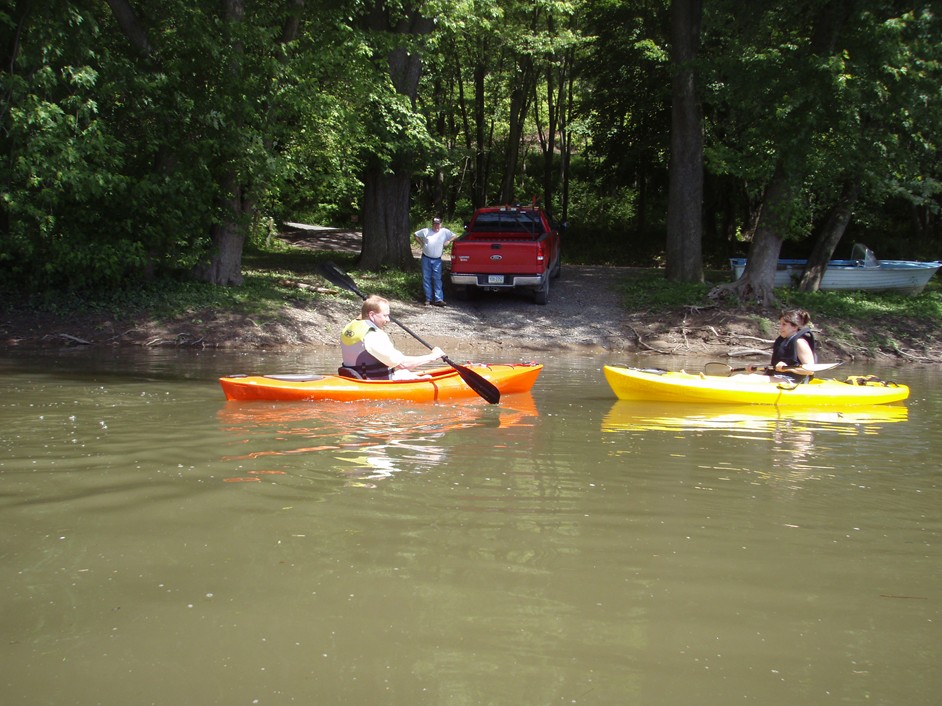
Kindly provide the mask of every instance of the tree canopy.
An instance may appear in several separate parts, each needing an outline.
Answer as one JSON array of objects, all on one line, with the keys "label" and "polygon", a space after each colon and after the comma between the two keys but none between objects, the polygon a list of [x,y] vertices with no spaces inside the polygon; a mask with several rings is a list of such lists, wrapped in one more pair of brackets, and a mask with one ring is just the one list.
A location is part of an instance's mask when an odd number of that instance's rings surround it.
[{"label": "tree canopy", "polygon": [[[143,277],[190,276],[223,285],[239,284],[244,244],[268,221],[305,220],[325,225],[363,227],[362,267],[413,267],[408,234],[432,213],[463,221],[479,205],[537,200],[570,225],[568,247],[627,264],[665,264],[671,277],[698,281],[705,266],[748,251],[751,267],[733,290],[737,295],[768,299],[775,260],[783,253],[825,263],[843,239],[864,240],[885,257],[938,259],[942,254],[939,136],[942,132],[942,22],[935,3],[869,0],[750,3],[745,0],[473,0],[282,0],[265,4],[231,0],[15,0],[0,9],[0,175],[0,281],[29,290],[117,289]],[[816,271],[809,267],[804,286],[814,289]]]}]

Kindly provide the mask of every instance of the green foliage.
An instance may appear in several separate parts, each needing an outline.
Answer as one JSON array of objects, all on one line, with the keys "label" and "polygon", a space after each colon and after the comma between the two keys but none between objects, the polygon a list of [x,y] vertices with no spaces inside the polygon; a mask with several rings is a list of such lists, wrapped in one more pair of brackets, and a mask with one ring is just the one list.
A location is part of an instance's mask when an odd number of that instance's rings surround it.
[{"label": "green foliage", "polygon": [[579,180],[573,183],[571,189],[572,205],[569,212],[569,227],[563,237],[564,259],[569,264],[599,264],[633,266],[656,266],[663,263],[664,243],[664,222],[651,221],[641,230],[630,227],[637,222],[636,209],[637,193],[628,187],[605,190],[598,183]]},{"label": "green foliage", "polygon": [[242,215],[243,204],[259,200],[277,165],[270,148],[280,133],[274,115],[283,64],[276,61],[277,32],[285,17],[253,5],[243,22],[220,21],[218,4],[169,2],[149,17],[150,6],[139,8],[153,50],[143,58],[118,28],[107,10],[93,15],[67,2],[51,4],[48,13],[32,12],[22,20],[13,71],[2,75],[12,108],[5,117],[0,159],[11,178],[2,186],[5,230],[0,232],[0,254],[5,280],[35,289],[58,288],[79,291],[104,290],[163,273],[188,271],[210,254],[210,231],[219,223],[246,229],[250,219]]},{"label": "green foliage", "polygon": [[528,203],[533,195],[556,214],[561,212],[559,197],[547,190],[558,190],[561,171],[554,167],[551,179],[545,178],[549,133],[554,134],[553,147],[558,147],[560,116],[564,114],[567,125],[576,117],[571,105],[559,101],[574,73],[574,65],[588,41],[582,28],[585,0],[535,3],[457,0],[451,12],[438,15],[436,29],[429,37],[421,87],[417,100],[417,110],[424,118],[435,148],[426,155],[429,161],[417,174],[416,204],[423,213],[433,209],[463,217],[477,205],[493,205],[503,198],[504,182],[512,176],[512,201]]},{"label": "green foliage", "polygon": [[666,312],[686,306],[705,306],[709,303],[706,296],[710,288],[708,284],[685,283],[668,281],[664,275],[663,270],[653,269],[636,270],[629,274],[623,287],[623,301],[627,311]]},{"label": "green foliage", "polygon": [[[914,6],[876,0],[859,3],[775,3],[758,6],[738,0],[720,0],[706,8],[704,32],[704,58],[701,63],[707,119],[706,162],[712,175],[734,175],[757,203],[777,168],[787,175],[794,193],[780,237],[799,239],[808,237],[838,199],[846,182],[860,185],[859,213],[880,209],[890,196],[919,202],[927,192],[939,193],[938,145],[934,141],[942,108],[937,88],[940,78],[940,38],[942,18],[919,3]],[[928,153],[936,155],[933,162],[924,159]]]},{"label": "green foliage", "polygon": [[[418,187],[409,212],[421,223],[434,208],[457,224],[469,217],[476,200],[494,201],[509,171],[518,201],[544,192],[544,169],[555,186],[561,185],[563,142],[558,134],[546,160],[548,125],[562,115],[571,154],[564,258],[568,263],[663,264],[670,117],[669,2],[620,0],[542,2],[443,0],[386,3],[392,22],[416,10],[437,19],[432,33],[415,35],[371,28],[370,3],[248,3],[243,22],[227,21],[215,0],[133,3],[151,48],[143,53],[122,33],[107,4],[58,1],[13,4],[0,10],[0,35],[8,52],[0,78],[0,280],[7,286],[39,291],[120,292],[141,279],[183,276],[210,255],[213,226],[232,225],[251,244],[270,247],[276,224],[292,220],[347,227],[363,208],[364,174],[368,168],[412,173]],[[746,242],[765,187],[780,161],[792,170],[795,199],[789,210],[793,248],[804,248],[848,179],[861,180],[861,194],[847,238],[866,242],[883,258],[942,258],[942,173],[938,137],[942,132],[942,16],[928,3],[801,3],[718,0],[704,5],[703,43],[698,65],[706,118],[708,260],[715,261]],[[389,63],[396,50],[423,55],[422,80],[414,102],[397,90]],[[292,43],[280,43],[289,4],[299,13],[301,31]],[[523,120],[516,122],[511,96],[526,98]],[[563,217],[560,189],[546,205]],[[398,285],[405,296],[414,285],[407,280]]]},{"label": "green foliage", "polygon": [[317,294],[286,284],[281,273],[248,269],[245,274],[245,284],[238,288],[222,288],[208,283],[189,280],[157,280],[146,283],[138,288],[107,293],[97,293],[66,301],[58,300],[40,304],[38,308],[64,315],[86,312],[105,312],[116,318],[133,318],[140,315],[168,321],[182,316],[199,316],[203,312],[235,312],[261,317],[275,318],[287,302],[303,304],[317,300]]},{"label": "green foliage", "polygon": [[760,316],[754,316],[753,319],[755,323],[757,332],[761,336],[775,339],[774,338],[778,335],[778,330],[777,321],[773,321],[772,319]]},{"label": "green foliage", "polygon": [[799,307],[811,312],[813,316],[825,316],[832,319],[864,321],[881,318],[913,319],[937,325],[942,324],[942,282],[938,277],[934,277],[924,291],[915,296],[891,293],[828,291],[804,293],[789,289],[777,290],[784,307]]},{"label": "green foliage", "polygon": [[423,298],[422,289],[422,280],[420,272],[405,272],[398,270],[389,269],[378,272],[347,270],[357,283],[358,287],[365,292],[378,294],[390,300],[390,302],[405,301],[415,302]]},{"label": "green foliage", "polygon": [[[133,318],[138,315],[167,319],[213,311],[225,311],[275,318],[286,303],[305,305],[316,301],[323,295],[305,287],[298,287],[297,283],[330,286],[318,273],[317,268],[322,261],[331,260],[347,271],[352,271],[356,257],[350,254],[279,247],[275,240],[272,249],[249,247],[244,255],[245,279],[243,286],[222,288],[208,283],[179,278],[163,277],[131,286],[82,293],[67,297],[53,291],[30,293],[0,286],[0,299],[6,307],[24,307],[65,316],[91,312],[103,312],[116,318]],[[392,294],[399,292],[399,286],[409,286],[408,277],[397,275],[391,279],[392,284],[381,283],[383,290]]]},{"label": "green foliage", "polygon": [[[670,69],[667,61],[669,2],[638,3],[609,0],[588,5],[586,33],[592,37],[591,48],[581,69],[584,90],[579,98],[591,135],[588,149],[607,185],[629,186],[637,193],[641,187],[660,191],[666,201],[669,130],[660,128],[670,124]],[[635,217],[644,220],[648,214],[635,212]]]},{"label": "green foliage", "polygon": [[[185,175],[157,175],[141,162],[154,152],[140,141],[139,124],[129,131],[125,121],[135,108],[132,88],[152,92],[159,82],[146,85],[126,73],[128,66],[114,53],[102,27],[92,18],[68,7],[64,16],[34,14],[26,25],[15,72],[7,77],[11,108],[6,122],[5,158],[9,176],[2,195],[8,229],[0,235],[0,260],[9,263],[4,278],[34,288],[99,289],[115,287],[164,267],[172,268],[189,266],[205,245],[205,230],[201,234],[191,206],[201,205],[205,214],[208,199],[201,182],[188,180]],[[68,27],[68,41],[60,41],[59,33]],[[152,113],[155,104],[149,103],[142,108]]]}]

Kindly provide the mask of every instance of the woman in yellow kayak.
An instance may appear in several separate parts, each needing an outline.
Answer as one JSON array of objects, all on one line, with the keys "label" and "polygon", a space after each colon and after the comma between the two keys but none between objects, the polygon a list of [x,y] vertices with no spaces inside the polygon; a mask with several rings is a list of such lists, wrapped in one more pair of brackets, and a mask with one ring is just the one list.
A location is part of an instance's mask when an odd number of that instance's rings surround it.
[{"label": "woman in yellow kayak", "polygon": [[[807,311],[800,309],[788,309],[781,312],[779,320],[779,335],[773,344],[771,362],[767,369],[770,378],[784,378],[795,381],[805,381],[814,375],[812,370],[804,368],[805,364],[812,367],[817,361],[815,350],[815,340],[812,331],[811,317]],[[747,373],[756,372],[756,367],[749,364],[746,368]]]}]

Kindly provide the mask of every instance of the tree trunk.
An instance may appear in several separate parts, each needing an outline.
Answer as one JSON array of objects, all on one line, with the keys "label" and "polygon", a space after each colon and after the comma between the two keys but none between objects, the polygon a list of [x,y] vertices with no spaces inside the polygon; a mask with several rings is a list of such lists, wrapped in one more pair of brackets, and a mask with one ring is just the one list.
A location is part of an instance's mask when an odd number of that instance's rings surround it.
[{"label": "tree trunk", "polygon": [[[433,104],[436,108],[435,125],[435,134],[444,141],[451,142],[451,136],[448,132],[448,123],[445,111],[438,109],[437,106],[447,105],[447,99],[444,86],[440,76],[436,76],[433,82],[432,90]],[[443,169],[439,166],[435,166],[430,181],[430,195],[433,212],[439,215],[447,214],[445,187],[445,175]],[[448,145],[449,149],[453,149],[453,145]]]},{"label": "tree trunk", "polygon": [[514,185],[524,126],[529,107],[529,98],[532,94],[531,81],[532,71],[532,60],[524,59],[521,63],[520,80],[511,90],[507,148],[500,197],[501,203],[508,204],[514,202],[515,197]]},{"label": "tree trunk", "polygon": [[[406,270],[416,269],[417,265],[411,253],[411,237],[409,215],[411,181],[410,154],[394,154],[389,163],[369,165],[364,175],[363,234],[363,247],[358,264],[362,269],[375,270],[385,266]],[[401,35],[404,39],[403,44],[392,49],[386,56],[391,81],[396,91],[410,100],[412,108],[416,110],[416,97],[422,70],[422,54],[414,49],[414,37],[427,34],[434,29],[434,19],[425,18],[408,2],[404,16],[394,22],[383,0],[375,0],[365,21],[368,29],[383,34]]]},{"label": "tree trunk", "polygon": [[222,286],[240,286],[243,282],[243,276],[241,272],[241,257],[245,239],[245,229],[232,222],[216,225],[211,228],[211,236],[213,244],[213,254],[209,262],[194,269],[194,274],[203,281]]},{"label": "tree trunk", "polygon": [[555,93],[555,77],[550,66],[545,72],[547,111],[546,126],[541,125],[538,117],[536,122],[542,156],[542,181],[543,187],[542,202],[546,208],[551,208],[554,195],[554,183],[555,173],[553,167],[556,143],[556,134],[558,105]]},{"label": "tree trunk", "polygon": [[229,199],[220,199],[220,211],[223,215],[222,222],[214,224],[210,230],[212,245],[208,260],[193,268],[193,275],[203,281],[220,286],[239,286],[244,282],[241,270],[241,259],[248,228],[247,214],[252,211],[252,204],[243,200],[241,187],[236,186],[237,179],[233,169],[219,187],[231,192]]},{"label": "tree trunk", "polygon": [[667,261],[666,276],[670,281],[703,282],[702,253],[703,151],[702,117],[696,87],[696,79],[693,63],[698,51],[703,0],[672,0],[671,7],[672,43],[671,56],[673,66],[671,144],[667,225]]},{"label": "tree trunk", "polygon": [[560,132],[561,145],[560,150],[561,161],[560,165],[561,199],[559,218],[564,222],[568,221],[569,200],[570,160],[572,152],[572,133],[569,127],[569,118],[573,114],[574,104],[574,84],[572,68],[574,64],[574,53],[570,51],[567,63],[570,68],[566,80],[566,97],[565,104],[561,109]]},{"label": "tree trunk", "polygon": [[841,239],[852,216],[854,206],[859,194],[859,182],[855,180],[845,182],[841,197],[831,210],[816,241],[803,273],[799,288],[803,292],[818,291],[828,263]]},{"label": "tree trunk", "polygon": [[485,61],[487,50],[486,42],[482,38],[479,56],[473,71],[473,80],[474,90],[473,105],[475,129],[474,152],[474,172],[472,192],[472,207],[476,209],[487,205],[486,185],[487,181],[487,166],[486,157],[487,151],[485,89],[485,81],[487,73],[487,68]]},{"label": "tree trunk", "polygon": [[792,181],[780,161],[764,195],[754,236],[751,243],[743,276],[734,282],[715,287],[709,294],[712,299],[731,295],[746,301],[756,301],[767,307],[776,303],[774,292],[774,279],[783,240],[792,214],[794,202],[794,190]]},{"label": "tree trunk", "polygon": [[[564,56],[561,61],[554,56],[548,60],[544,68],[544,79],[547,111],[545,125],[542,122],[539,110],[540,103],[536,85],[534,92],[534,116],[540,145],[542,160],[542,204],[552,211],[555,194],[555,176],[554,165],[557,142],[556,137],[560,122],[560,113],[563,103],[566,69]],[[549,34],[556,36],[555,23],[551,12],[547,17],[547,29]],[[558,66],[559,76],[555,73]]]},{"label": "tree trunk", "polygon": [[415,268],[416,264],[411,251],[410,240],[409,202],[411,183],[411,175],[399,173],[388,174],[381,166],[368,171],[365,177],[364,199],[362,220],[364,236],[358,266],[366,270],[378,270],[385,266],[408,271]]},{"label": "tree trunk", "polygon": [[140,55],[148,57],[152,56],[152,50],[146,30],[139,20],[128,0],[108,0],[108,4],[117,23],[125,36]]}]

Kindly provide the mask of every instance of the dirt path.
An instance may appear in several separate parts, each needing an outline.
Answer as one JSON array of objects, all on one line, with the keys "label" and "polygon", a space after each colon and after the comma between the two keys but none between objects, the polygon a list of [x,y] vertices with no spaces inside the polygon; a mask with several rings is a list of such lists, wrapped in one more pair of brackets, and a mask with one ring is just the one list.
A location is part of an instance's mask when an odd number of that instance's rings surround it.
[{"label": "dirt path", "polygon": [[[552,281],[549,304],[543,306],[534,304],[529,294],[524,292],[482,293],[465,302],[448,297],[446,308],[426,307],[421,302],[392,302],[393,315],[426,340],[467,350],[482,352],[511,348],[544,350],[561,347],[615,350],[634,348],[632,329],[622,306],[618,287],[624,275],[624,269],[603,267],[568,267],[564,265],[562,276]],[[284,236],[292,245],[326,251],[360,251],[359,234],[296,224],[286,224],[295,229]],[[451,294],[446,272],[446,298]],[[348,319],[351,312],[349,305],[343,309]],[[334,344],[333,333],[325,343]]]}]

